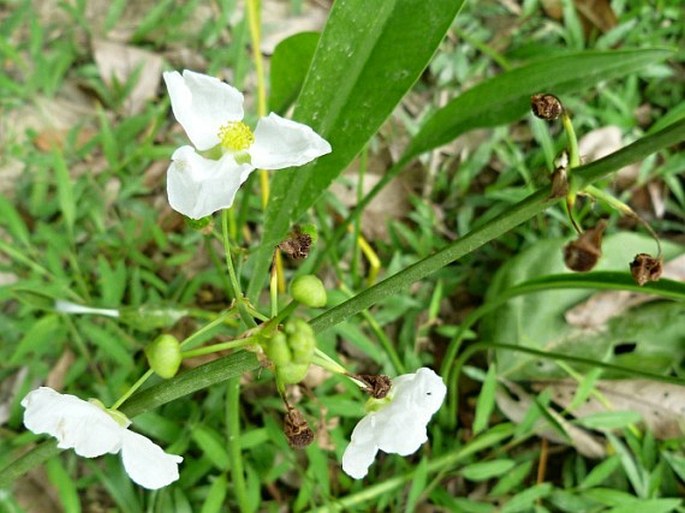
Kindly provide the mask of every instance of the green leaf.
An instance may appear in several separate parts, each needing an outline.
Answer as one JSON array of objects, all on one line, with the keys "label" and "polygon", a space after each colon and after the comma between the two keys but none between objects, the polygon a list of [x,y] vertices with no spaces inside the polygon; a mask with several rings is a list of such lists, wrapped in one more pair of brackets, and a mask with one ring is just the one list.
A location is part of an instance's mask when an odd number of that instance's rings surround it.
[{"label": "green leaf", "polygon": [[60,499],[60,504],[65,513],[81,513],[81,508],[79,498],[79,494],[76,488],[75,483],[69,475],[59,458],[51,458],[46,464],[46,470],[49,480],[57,489]]},{"label": "green leaf", "polygon": [[482,481],[503,475],[511,470],[516,464],[515,460],[503,459],[484,462],[474,463],[461,469],[461,473],[465,479],[473,481]]},{"label": "green leaf", "polygon": [[11,358],[9,364],[15,365],[21,362],[27,354],[32,353],[40,355],[50,350],[56,350],[59,346],[64,335],[64,331],[58,316],[54,315],[47,315],[35,322],[20,341]]},{"label": "green leaf", "polygon": [[269,110],[282,114],[296,99],[301,89],[312,60],[320,36],[319,32],[303,32],[284,39],[276,46],[270,62],[270,78],[271,86],[269,98]]},{"label": "green leaf", "polygon": [[676,511],[679,506],[682,506],[682,499],[649,499],[647,500],[635,501],[634,503],[618,506],[607,511],[606,513],[634,513],[638,511],[641,513],[667,513]]},{"label": "green leaf", "polygon": [[488,371],[476,404],[475,417],[473,424],[473,433],[477,434],[487,428],[489,419],[494,409],[495,403],[495,395],[497,384],[497,377],[496,364],[491,362]]},{"label": "green leaf", "polygon": [[59,205],[69,234],[73,236],[73,230],[76,217],[76,206],[72,183],[64,157],[61,152],[54,150],[53,154],[55,175],[57,187]]},{"label": "green leaf", "polygon": [[5,226],[9,231],[15,240],[19,242],[26,247],[30,247],[30,242],[29,233],[27,227],[15,208],[4,196],[0,196],[0,224]]},{"label": "green leaf", "polygon": [[549,483],[542,483],[531,487],[521,492],[508,501],[500,510],[503,513],[514,513],[528,511],[537,500],[545,497],[550,494],[553,489],[552,485]]},{"label": "green leaf", "polygon": [[530,473],[533,466],[533,461],[526,461],[502,477],[490,492],[490,495],[496,497],[509,493],[509,491],[519,486]]},{"label": "green leaf", "polygon": [[[513,258],[495,274],[486,297],[496,304],[520,287],[529,293],[489,311],[481,320],[481,338],[494,342],[511,343],[522,346],[624,364],[635,355],[649,359],[649,370],[661,372],[663,365],[670,365],[671,359],[666,360],[666,355],[678,350],[678,338],[685,322],[677,303],[644,306],[630,310],[630,317],[621,316],[602,332],[590,335],[581,328],[568,325],[563,315],[572,307],[590,296],[594,289],[607,289],[651,291],[660,296],[681,299],[685,287],[676,282],[655,283],[658,289],[639,289],[632,281],[628,272],[628,264],[634,255],[653,247],[653,242],[649,237],[623,232],[605,237],[602,246],[603,255],[597,266],[598,271],[586,274],[574,274],[565,269],[561,256],[567,239],[552,239],[541,241]],[[498,350],[495,355],[500,375],[513,379],[538,379],[566,376],[555,363],[549,361],[543,362],[524,353]],[[638,345],[633,353],[613,355],[613,346],[626,341],[636,341]],[[664,244],[664,252],[667,259],[682,253],[682,247],[674,244]],[[655,324],[663,324],[663,329],[654,331]]]},{"label": "green leaf", "polygon": [[428,477],[427,466],[427,460],[424,456],[416,468],[414,476],[407,498],[405,510],[407,512],[413,512],[418,501],[422,494],[426,490],[426,486]]},{"label": "green leaf", "polygon": [[492,127],[513,122],[530,111],[530,98],[533,94],[544,92],[560,95],[571,92],[584,90],[602,81],[626,75],[647,65],[666,58],[673,53],[662,49],[646,49],[603,52],[591,51],[545,59],[503,73],[468,90],[434,113],[425,123],[413,139],[404,155],[415,156],[451,141],[460,135],[475,128]]},{"label": "green leaf", "polygon": [[632,424],[640,422],[642,418],[638,412],[632,411],[609,411],[605,412],[601,412],[578,419],[576,423],[591,429],[606,430],[625,428]]},{"label": "green leaf", "polygon": [[330,142],[334,151],[304,168],[284,170],[274,175],[269,204],[266,212],[265,231],[261,248],[256,254],[256,260],[248,290],[248,297],[255,299],[265,280],[274,246],[287,232],[291,224],[302,215],[361,150],[413,85],[427,65],[462,5],[464,0],[386,0],[378,3],[365,0],[339,0],[334,3],[300,96],[294,118],[309,125]]},{"label": "green leaf", "polygon": [[220,474],[213,482],[210,487],[206,498],[201,509],[201,513],[219,513],[222,509],[223,504],[228,488],[228,482],[225,474]]},{"label": "green leaf", "polygon": [[225,442],[218,433],[206,426],[198,425],[193,428],[191,432],[191,437],[197,444],[208,459],[220,470],[227,470],[230,465],[230,460],[229,455],[225,447]]},{"label": "green leaf", "polygon": [[586,489],[595,487],[601,484],[612,475],[614,471],[620,466],[621,462],[618,456],[614,455],[602,462],[592,469],[579,485],[579,489]]}]

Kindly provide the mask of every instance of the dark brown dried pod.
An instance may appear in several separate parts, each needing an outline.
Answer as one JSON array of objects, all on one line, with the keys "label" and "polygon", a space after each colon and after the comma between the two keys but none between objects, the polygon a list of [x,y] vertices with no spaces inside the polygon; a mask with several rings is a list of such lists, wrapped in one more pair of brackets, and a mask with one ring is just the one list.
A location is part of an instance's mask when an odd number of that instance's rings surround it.
[{"label": "dark brown dried pod", "polygon": [[584,232],[574,241],[568,244],[564,249],[564,261],[566,266],[573,271],[582,272],[588,272],[594,268],[602,254],[601,245],[603,233],[606,227],[606,221],[601,220],[595,227]]},{"label": "dark brown dried pod", "polygon": [[536,94],[531,97],[531,107],[532,111],[535,116],[544,120],[550,121],[558,119],[562,114],[564,110],[562,103],[557,97],[551,94]]},{"label": "dark brown dried pod", "polygon": [[631,273],[635,282],[640,286],[644,286],[647,282],[656,281],[660,278],[663,270],[663,262],[661,258],[656,258],[646,253],[642,253],[635,256],[634,260],[630,264]]},{"label": "dark brown dried pod", "polygon": [[308,424],[306,420],[300,411],[290,407],[285,416],[284,423],[284,432],[291,447],[300,449],[306,447],[312,443],[314,439],[314,433]]},{"label": "dark brown dried pod", "polygon": [[279,244],[278,247],[281,251],[290,257],[297,260],[303,259],[308,256],[312,243],[312,238],[309,234],[301,232],[299,228],[296,227],[289,235],[289,237]]},{"label": "dark brown dried pod", "polygon": [[376,399],[381,399],[386,397],[392,385],[390,378],[385,375],[364,375],[355,376],[367,385],[366,392],[372,397]]}]

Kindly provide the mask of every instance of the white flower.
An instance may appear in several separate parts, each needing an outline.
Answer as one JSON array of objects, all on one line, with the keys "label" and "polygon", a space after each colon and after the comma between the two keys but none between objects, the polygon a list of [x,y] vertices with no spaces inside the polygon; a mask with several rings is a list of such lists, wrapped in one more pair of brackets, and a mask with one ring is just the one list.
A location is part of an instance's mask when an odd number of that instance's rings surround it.
[{"label": "white flower", "polygon": [[131,422],[120,413],[124,426],[101,407],[72,395],[61,394],[48,387],[41,387],[32,391],[22,400],[21,405],[25,408],[24,425],[31,431],[37,434],[48,434],[58,439],[58,447],[62,449],[73,448],[77,455],[92,458],[108,453],[113,454],[120,452],[126,472],[133,481],[147,489],[157,489],[165,486],[179,478],[178,465],[183,459],[181,456],[165,453],[160,447],[144,436],[127,429]]},{"label": "white flower", "polygon": [[[303,165],[320,156],[331,152],[331,145],[307,126],[281,117],[274,113],[260,119],[253,133],[243,121],[243,95],[233,87],[211,76],[184,70],[182,75],[176,71],[163,73],[171,101],[173,113],[195,147],[183,146],[174,152],[167,179],[167,189],[170,205],[177,211],[196,220],[220,209],[230,207],[238,189],[254,169],[272,170]],[[217,160],[207,158],[195,152],[219,149],[222,156]]]},{"label": "white flower", "polygon": [[427,441],[426,425],[442,404],[446,394],[446,387],[441,378],[432,369],[420,368],[416,373],[402,375],[392,380],[392,387],[387,397],[379,401],[381,405],[380,409],[370,412],[359,422],[353,431],[350,443],[343,454],[342,467],[347,474],[356,479],[365,477],[379,449],[387,453],[394,453],[404,456],[410,455],[418,450],[421,445]]}]

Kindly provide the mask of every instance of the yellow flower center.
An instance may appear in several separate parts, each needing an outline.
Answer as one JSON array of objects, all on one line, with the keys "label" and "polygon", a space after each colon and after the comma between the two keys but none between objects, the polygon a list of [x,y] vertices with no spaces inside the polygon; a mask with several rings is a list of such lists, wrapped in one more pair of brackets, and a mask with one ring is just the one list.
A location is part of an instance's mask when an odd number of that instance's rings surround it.
[{"label": "yellow flower center", "polygon": [[218,137],[219,137],[221,146],[225,149],[231,151],[243,151],[250,147],[254,141],[254,134],[246,124],[240,121],[236,121],[234,122],[229,122],[221,126],[219,129]]}]

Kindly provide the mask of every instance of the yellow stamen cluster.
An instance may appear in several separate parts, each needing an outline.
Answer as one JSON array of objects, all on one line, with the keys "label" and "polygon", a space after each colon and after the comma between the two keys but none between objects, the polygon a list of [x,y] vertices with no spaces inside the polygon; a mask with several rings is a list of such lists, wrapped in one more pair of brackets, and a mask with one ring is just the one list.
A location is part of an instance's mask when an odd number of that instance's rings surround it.
[{"label": "yellow stamen cluster", "polygon": [[222,147],[230,151],[242,151],[248,149],[254,141],[254,135],[250,128],[244,123],[240,121],[236,121],[234,122],[228,122],[220,127],[218,135]]}]

